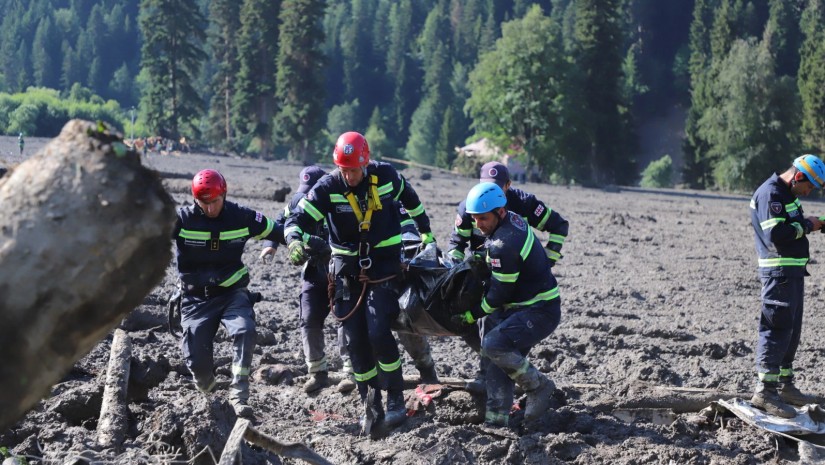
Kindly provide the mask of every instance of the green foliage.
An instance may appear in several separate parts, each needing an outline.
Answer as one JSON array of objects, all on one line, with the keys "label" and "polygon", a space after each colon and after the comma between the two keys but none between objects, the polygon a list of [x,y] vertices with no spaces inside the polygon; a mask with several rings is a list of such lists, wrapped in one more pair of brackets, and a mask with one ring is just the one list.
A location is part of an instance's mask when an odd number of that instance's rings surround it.
[{"label": "green foliage", "polygon": [[193,86],[193,82],[206,56],[202,48],[205,37],[204,26],[206,21],[194,0],[141,0],[139,24],[144,38],[141,63],[147,74],[146,87],[141,100],[141,108],[145,121],[154,133],[177,139],[181,133],[198,134],[195,119],[201,112],[202,100]]},{"label": "green foliage", "polygon": [[698,122],[699,135],[709,143],[708,155],[713,173],[714,185],[726,190],[749,191],[759,184],[766,174],[783,167],[785,158],[795,152],[798,138],[799,106],[792,79],[776,76],[774,59],[768,49],[752,40],[736,40],[727,58],[714,64],[714,73],[717,77],[710,87],[710,93],[716,103],[708,108]]},{"label": "green foliage", "polygon": [[825,53],[825,0],[810,0],[803,14],[801,27],[804,38],[801,50],[801,60],[797,83],[802,102],[802,137],[807,151],[822,151],[825,147],[825,61],[823,57]]},{"label": "green foliage", "polygon": [[528,157],[528,165],[535,162],[550,172],[554,169],[557,154],[562,153],[563,141],[573,128],[566,125],[564,119],[568,77],[568,64],[561,49],[561,38],[558,26],[537,7],[533,7],[523,18],[502,24],[502,36],[491,50],[482,54],[476,67],[470,74],[468,87],[471,92],[465,108],[472,119],[472,126],[476,133],[487,135],[500,146],[526,149]]},{"label": "green foliage", "polygon": [[673,165],[671,155],[666,155],[661,158],[652,162],[644,169],[640,183],[640,187],[653,188],[668,188],[673,187]]},{"label": "green foliage", "polygon": [[[334,144],[342,133],[350,131],[357,130],[357,128],[353,128],[352,124],[360,110],[360,102],[356,99],[354,101],[333,106],[329,111],[327,115],[326,128],[330,145]],[[372,145],[372,140],[368,138],[368,142]]]},{"label": "green foliage", "polygon": [[92,95],[88,89],[79,90],[62,97],[57,90],[41,88],[30,88],[24,93],[10,94],[0,93],[0,133],[11,134],[23,133],[30,136],[45,137],[55,137],[69,120],[77,118],[92,121],[103,120],[121,132],[127,126],[128,116],[114,100],[105,102],[98,96]]},{"label": "green foliage", "polygon": [[323,102],[323,68],[325,60],[321,52],[321,46],[324,41],[324,33],[319,26],[323,17],[325,2],[321,0],[283,0],[280,17],[281,25],[279,39],[280,47],[277,60],[276,97],[280,107],[275,117],[275,130],[279,141],[288,146],[290,157],[310,164],[314,155],[312,143],[319,135],[323,122],[322,106]]},{"label": "green foliage", "polygon": [[[230,120],[235,140],[230,143],[243,152],[259,153],[264,158],[269,157],[273,144],[273,117],[277,109],[275,101],[277,56],[279,28],[277,22],[271,19],[278,16],[279,3],[268,0],[245,0],[240,11],[240,32],[237,39],[238,61],[239,70],[234,76],[231,115]],[[253,137],[257,140],[254,146],[248,145]]]}]

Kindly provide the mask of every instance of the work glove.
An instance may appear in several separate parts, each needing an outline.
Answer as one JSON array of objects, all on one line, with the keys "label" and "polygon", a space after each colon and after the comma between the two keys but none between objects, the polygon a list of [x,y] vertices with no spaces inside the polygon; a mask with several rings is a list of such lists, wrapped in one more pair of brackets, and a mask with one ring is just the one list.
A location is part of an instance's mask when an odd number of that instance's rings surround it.
[{"label": "work glove", "polygon": [[431,231],[426,233],[419,234],[423,245],[425,245],[436,242],[435,238]]},{"label": "work glove", "polygon": [[457,249],[451,249],[445,254],[444,261],[448,263],[451,267],[456,265],[460,263],[464,260],[464,253]]},{"label": "work glove", "polygon": [[465,311],[465,312],[456,314],[451,317],[451,321],[454,325],[459,326],[471,325],[475,323],[480,319],[486,316],[486,313],[479,307],[477,307],[472,310]]},{"label": "work glove", "polygon": [[288,245],[288,257],[291,263],[297,266],[302,265],[306,262],[309,257],[304,248],[303,241],[295,240]]}]

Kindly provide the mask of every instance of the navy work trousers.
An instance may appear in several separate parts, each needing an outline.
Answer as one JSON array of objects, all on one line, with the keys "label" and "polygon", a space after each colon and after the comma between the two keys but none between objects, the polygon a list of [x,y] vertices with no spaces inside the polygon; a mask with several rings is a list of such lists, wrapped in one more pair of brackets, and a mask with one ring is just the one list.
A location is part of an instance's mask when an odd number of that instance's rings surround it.
[{"label": "navy work trousers", "polygon": [[[501,414],[508,413],[513,403],[514,385],[521,375],[525,375],[526,358],[531,348],[551,334],[560,323],[560,298],[541,302],[528,307],[508,311],[504,310],[496,311],[481,320],[482,330],[481,351],[482,357],[490,359],[485,365],[487,393],[487,411]],[[530,380],[536,384],[537,380]]]},{"label": "navy work trousers", "polygon": [[350,355],[354,374],[360,391],[366,392],[365,385],[384,390],[403,390],[403,380],[398,346],[391,330],[391,324],[398,316],[400,310],[398,301],[399,293],[394,279],[376,284],[369,284],[359,308],[352,312],[358,300],[362,284],[353,278],[345,279],[336,276],[335,314],[340,318],[350,315],[343,323],[347,341],[347,348]]},{"label": "navy work trousers", "polygon": [[756,354],[756,367],[759,374],[779,374],[781,369],[791,369],[800,340],[803,315],[804,277],[762,277],[762,306],[759,324],[758,339]]},{"label": "navy work trousers", "polygon": [[183,335],[182,333],[181,347],[187,366],[192,373],[198,386],[204,390],[208,389],[214,381],[213,368],[213,344],[219,325],[223,324],[232,339],[234,350],[232,366],[233,379],[230,388],[230,398],[247,400],[249,395],[249,376],[256,336],[253,303],[246,288],[239,288],[222,295],[206,299],[189,296],[185,296],[181,308]]}]

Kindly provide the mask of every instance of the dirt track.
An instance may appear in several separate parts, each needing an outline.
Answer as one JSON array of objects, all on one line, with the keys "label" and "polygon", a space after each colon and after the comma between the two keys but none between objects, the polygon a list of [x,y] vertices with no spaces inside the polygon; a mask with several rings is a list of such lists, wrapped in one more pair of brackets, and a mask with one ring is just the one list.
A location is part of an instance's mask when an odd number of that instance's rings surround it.
[{"label": "dirt track", "polygon": [[[532,352],[532,361],[559,385],[553,408],[536,432],[489,430],[478,425],[478,412],[469,393],[457,390],[435,401],[435,407],[417,414],[387,438],[373,441],[358,435],[357,418],[360,413],[356,393],[343,396],[332,387],[307,397],[299,387],[305,373],[298,324],[299,269],[289,265],[282,249],[271,266],[257,262],[259,244],[249,243],[244,257],[252,276],[251,290],[263,292],[265,301],[255,305],[260,335],[253,366],[270,378],[253,383],[251,403],[257,412],[257,429],[283,440],[304,442],[333,463],[449,464],[652,463],[736,464],[799,461],[795,441],[776,440],[736,420],[700,422],[693,413],[719,392],[749,395],[754,383],[753,359],[760,294],[746,197],[683,191],[601,190],[522,184],[570,221],[571,228],[561,264],[554,269],[560,283],[563,317],[559,329]],[[126,453],[116,456],[119,463],[146,463],[148,458],[189,461],[208,445],[217,458],[236,418],[224,400],[225,390],[208,399],[194,390],[176,339],[165,330],[165,300],[176,279],[171,264],[166,279],[122,324],[134,341],[130,411],[132,419]],[[0,444],[16,453],[61,462],[86,450],[89,457],[116,459],[114,451],[94,451],[95,431],[111,341],[111,335],[73,368],[48,398],[11,430],[0,432]],[[275,216],[285,202],[272,200],[276,189],[296,185],[300,166],[207,155],[148,155],[143,162],[161,173],[166,186],[180,204],[188,201],[189,180],[198,169],[210,167],[220,170],[228,180],[230,199]],[[808,313],[796,365],[801,389],[822,395],[825,385],[817,370],[825,352],[822,335],[825,317],[817,308],[823,273],[820,265],[825,236],[811,237],[813,256],[807,288]],[[457,205],[475,181],[435,173],[426,181],[419,170],[404,171],[421,196],[440,245],[446,245]],[[476,359],[458,338],[431,339],[440,377],[472,378]],[[618,419],[613,410],[622,406],[670,407],[665,421]],[[215,352],[224,389],[229,381],[230,344],[221,330]],[[242,464],[282,463],[279,458],[260,449],[245,447]],[[0,162],[16,162],[16,138],[0,138]],[[327,324],[327,353],[338,368],[334,322]],[[803,201],[808,214],[825,214],[825,203]],[[698,388],[667,397],[662,388]],[[196,463],[215,463],[205,451],[192,460]],[[42,141],[27,140],[26,151],[35,150]],[[409,362],[404,368],[406,376],[417,373]],[[513,420],[518,425],[521,413],[516,411]]]}]

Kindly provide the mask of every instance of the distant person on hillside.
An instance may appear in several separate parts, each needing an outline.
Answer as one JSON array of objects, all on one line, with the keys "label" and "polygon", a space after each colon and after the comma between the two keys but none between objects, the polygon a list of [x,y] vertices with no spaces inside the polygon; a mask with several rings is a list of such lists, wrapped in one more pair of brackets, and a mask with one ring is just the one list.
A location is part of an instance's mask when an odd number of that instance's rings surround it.
[{"label": "distant person on hillside", "polygon": [[807,235],[822,228],[824,223],[815,216],[805,217],[799,197],[809,195],[812,191],[825,185],[825,163],[815,155],[804,155],[794,160],[791,167],[781,174],[775,173],[756,190],[750,203],[752,225],[755,235],[755,243],[758,259],[758,274],[762,284],[761,297],[762,302],[756,354],[758,381],[751,403],[771,414],[785,418],[794,418],[797,412],[791,405],[800,406],[817,402],[817,398],[802,393],[794,384],[793,362],[800,341],[803,313],[804,279],[808,274],[806,267],[810,257]]},{"label": "distant person on hillside", "polygon": [[241,260],[245,243],[251,238],[283,242],[283,229],[261,213],[226,200],[227,184],[220,172],[208,169],[197,172],[192,182],[193,205],[180,207],[173,235],[177,248],[177,267],[182,285],[181,324],[183,331],[181,345],[186,364],[193,375],[197,389],[205,393],[212,392],[216,384],[213,369],[213,341],[220,324],[225,327],[234,345],[229,399],[237,416],[252,416],[252,409],[248,404],[250,371],[256,337],[256,326],[253,309],[257,297],[246,289],[250,281],[248,270]]},{"label": "distant person on hillside", "polygon": [[[558,213],[532,194],[513,187],[507,167],[500,162],[487,162],[480,170],[479,182],[493,182],[503,190],[506,198],[507,209],[523,217],[532,228],[548,232],[549,238],[544,248],[551,267],[562,257],[561,250],[568,233],[569,223]],[[466,199],[458,205],[454,231],[451,236],[449,249],[446,255],[448,260],[455,263],[464,260],[467,245],[471,254],[482,254],[486,238],[477,228],[473,219],[466,209]],[[476,379],[468,384],[467,389],[480,395],[485,390],[483,375],[485,370],[482,365],[476,375]],[[472,333],[462,338],[477,353],[480,349],[480,341],[477,334]]]},{"label": "distant person on hillside", "polygon": [[23,134],[24,133],[20,132],[18,137],[19,155],[21,156],[23,155],[25,142],[24,139]]}]

